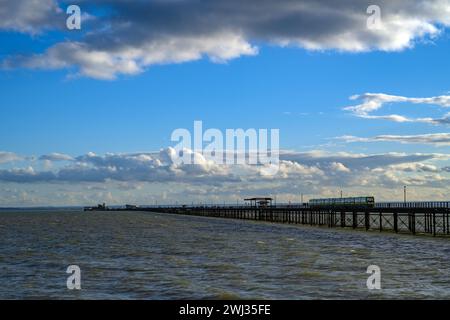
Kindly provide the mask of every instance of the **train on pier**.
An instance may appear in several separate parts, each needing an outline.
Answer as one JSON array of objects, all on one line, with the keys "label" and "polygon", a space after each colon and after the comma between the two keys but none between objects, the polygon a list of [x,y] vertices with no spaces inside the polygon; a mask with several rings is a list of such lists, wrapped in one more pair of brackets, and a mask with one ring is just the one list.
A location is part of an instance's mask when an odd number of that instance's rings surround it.
[{"label": "train on pier", "polygon": [[309,200],[309,205],[311,208],[330,207],[348,207],[352,206],[357,207],[362,207],[373,208],[375,205],[375,198],[372,196],[364,196],[362,197],[356,197],[334,198],[329,198],[313,199]]}]

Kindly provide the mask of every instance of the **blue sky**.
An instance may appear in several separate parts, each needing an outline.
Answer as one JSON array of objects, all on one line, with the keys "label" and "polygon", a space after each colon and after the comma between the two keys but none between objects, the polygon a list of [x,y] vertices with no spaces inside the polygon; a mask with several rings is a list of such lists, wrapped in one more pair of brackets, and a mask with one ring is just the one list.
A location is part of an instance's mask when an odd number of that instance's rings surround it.
[{"label": "blue sky", "polygon": [[[450,46],[444,38],[431,45],[423,44],[401,53],[312,53],[296,48],[261,47],[258,57],[246,57],[221,64],[214,64],[207,60],[154,67],[142,74],[113,81],[100,81],[88,78],[66,79],[66,71],[51,72],[33,71],[9,71],[0,73],[0,85],[2,89],[2,106],[0,113],[3,124],[0,131],[2,137],[8,137],[2,144],[3,149],[25,154],[38,154],[58,151],[74,155],[90,152],[115,152],[155,151],[168,145],[171,131],[177,128],[191,128],[194,120],[203,120],[206,127],[225,128],[282,128],[281,144],[284,148],[295,149],[327,143],[330,138],[344,134],[371,136],[381,133],[410,134],[440,132],[442,128],[426,125],[389,123],[381,121],[361,120],[341,109],[353,103],[348,99],[351,95],[367,92],[382,92],[396,95],[425,97],[447,93],[448,86],[446,80],[450,71],[450,64],[447,58]],[[429,151],[427,146],[388,144],[383,146],[383,151]],[[358,146],[343,146],[346,151],[358,150]],[[29,39],[28,45],[33,44],[35,39]]]},{"label": "blue sky", "polygon": [[[201,120],[206,128],[280,128],[280,147],[294,155],[285,159],[290,163],[298,155],[313,154],[322,178],[313,178],[314,164],[297,161],[306,171],[289,173],[299,186],[290,191],[291,180],[262,181],[261,189],[246,192],[260,194],[270,191],[287,200],[312,187],[301,183],[303,173],[310,180],[323,181],[314,190],[315,195],[330,196],[340,188],[354,186],[354,181],[330,171],[338,163],[350,170],[349,175],[358,175],[361,165],[353,168],[346,164],[348,159],[395,153],[397,157],[409,157],[418,153],[430,156],[426,159],[414,160],[397,161],[366,167],[364,174],[375,180],[364,183],[368,193],[378,193],[380,198],[387,199],[405,183],[416,186],[417,194],[441,199],[446,197],[447,155],[450,142],[448,124],[425,121],[391,121],[384,119],[373,119],[343,108],[362,104],[364,99],[350,100],[351,96],[372,93],[408,98],[448,97],[450,66],[448,56],[450,45],[447,21],[434,11],[424,14],[407,10],[406,2],[402,12],[404,21],[423,19],[423,25],[402,30],[408,38],[407,43],[390,30],[372,40],[364,40],[356,26],[354,39],[347,39],[347,32],[321,29],[310,36],[307,30],[293,36],[296,26],[287,26],[284,35],[276,21],[264,27],[283,34],[268,38],[258,35],[259,29],[243,24],[251,31],[238,37],[209,34],[200,29],[201,45],[189,35],[155,22],[151,26],[175,42],[177,47],[168,50],[150,34],[119,48],[106,41],[123,37],[120,31],[114,31],[116,21],[101,16],[102,3],[81,1],[79,5],[96,18],[80,31],[66,31],[57,24],[44,27],[38,18],[28,21],[0,24],[0,60],[4,67],[0,71],[0,149],[5,159],[0,164],[0,205],[63,204],[65,196],[72,205],[95,200],[81,191],[86,186],[102,189],[96,196],[119,204],[127,195],[120,191],[125,183],[127,190],[141,190],[143,196],[136,196],[135,202],[146,203],[163,196],[170,202],[170,197],[154,190],[175,190],[173,198],[186,193],[185,201],[196,200],[206,192],[188,180],[145,180],[107,177],[76,181],[60,179],[39,179],[37,175],[80,165],[80,157],[91,152],[104,159],[109,154],[157,153],[173,145],[169,137],[176,128],[192,128],[194,120]],[[445,119],[447,105],[388,101],[370,115],[378,116],[394,114],[416,119]],[[245,195],[249,182],[242,178],[239,194],[231,194],[236,187],[230,182],[220,186],[218,177],[205,173],[202,178],[208,178],[218,189],[208,196],[212,199],[234,199]],[[134,11],[109,1],[109,5],[136,24],[132,30],[138,31],[150,18],[133,16]],[[42,9],[43,13],[65,22],[67,15],[58,11],[66,4],[49,0],[44,2],[53,10]],[[387,28],[393,28],[389,10],[399,10],[379,1]],[[71,156],[72,160],[38,161],[39,157],[55,153]],[[112,26],[102,47],[94,40],[102,34],[102,22]],[[69,189],[53,204],[51,194],[62,185]],[[173,57],[173,49],[180,53],[198,50],[200,56]],[[106,56],[106,62],[95,63],[93,52]],[[442,134],[443,139],[437,144],[429,139],[432,134]],[[142,53],[129,59],[131,48]],[[162,47],[153,53],[147,43]],[[160,12],[181,10],[174,5]],[[440,31],[422,32],[433,25]],[[444,1],[439,4],[449,11],[450,4]],[[362,5],[361,20],[368,19]],[[25,15],[12,11],[18,20]],[[384,170],[379,177],[373,178],[377,170]],[[375,137],[389,135],[393,141]],[[312,50],[310,42],[320,37]],[[278,42],[291,36],[286,45]],[[116,62],[109,66],[109,54]],[[326,9],[328,1],[318,2]],[[415,137],[413,144],[404,137]],[[66,50],[81,50],[79,55]],[[265,1],[266,5],[278,6],[273,2]],[[434,167],[427,172],[423,166]],[[306,18],[299,12],[299,20]],[[127,64],[116,68],[124,60]],[[65,47],[69,42],[76,47]],[[148,199],[147,192],[155,194]]]}]

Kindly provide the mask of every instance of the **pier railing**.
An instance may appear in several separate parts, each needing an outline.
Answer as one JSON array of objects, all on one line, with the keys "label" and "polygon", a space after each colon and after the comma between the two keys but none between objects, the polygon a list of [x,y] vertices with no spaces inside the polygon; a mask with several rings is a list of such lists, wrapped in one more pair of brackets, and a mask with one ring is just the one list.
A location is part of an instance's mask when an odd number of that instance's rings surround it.
[{"label": "pier railing", "polygon": [[[373,208],[370,208],[371,210],[380,208],[383,209],[405,208],[408,209],[450,209],[450,201],[416,201],[414,202],[376,202]],[[260,208],[247,204],[208,204],[203,204],[179,205],[178,204],[164,205],[157,205],[143,206],[139,207],[140,209],[147,208],[184,208],[188,209],[191,208],[215,208],[219,209],[234,208]],[[307,203],[294,203],[290,204],[286,203],[281,203],[270,206],[265,207],[267,208],[280,209],[311,209],[312,207]],[[331,209],[335,208],[339,208],[339,205],[335,205],[328,207]],[[352,207],[351,205],[347,207]]]},{"label": "pier railing", "polygon": [[375,204],[376,209],[377,208],[433,208],[450,208],[450,202],[428,201],[423,201],[419,202],[379,202]]}]

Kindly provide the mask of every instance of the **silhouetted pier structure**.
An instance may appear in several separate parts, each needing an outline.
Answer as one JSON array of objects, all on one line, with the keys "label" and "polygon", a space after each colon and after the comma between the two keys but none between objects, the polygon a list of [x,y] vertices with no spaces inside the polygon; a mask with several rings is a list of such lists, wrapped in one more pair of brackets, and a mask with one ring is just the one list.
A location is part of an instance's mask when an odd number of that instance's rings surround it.
[{"label": "silhouetted pier structure", "polygon": [[[377,203],[372,207],[364,207],[350,206],[310,207],[307,203],[294,205],[271,205],[271,200],[267,204],[258,206],[252,205],[219,206],[211,205],[187,206],[158,206],[138,207],[132,211],[147,211],[170,214],[175,214],[261,221],[280,223],[319,226],[331,228],[346,228],[383,231],[389,231],[397,233],[420,234],[427,234],[435,236],[450,236],[450,202],[395,202]],[[129,209],[107,209],[117,211],[130,211]]]}]

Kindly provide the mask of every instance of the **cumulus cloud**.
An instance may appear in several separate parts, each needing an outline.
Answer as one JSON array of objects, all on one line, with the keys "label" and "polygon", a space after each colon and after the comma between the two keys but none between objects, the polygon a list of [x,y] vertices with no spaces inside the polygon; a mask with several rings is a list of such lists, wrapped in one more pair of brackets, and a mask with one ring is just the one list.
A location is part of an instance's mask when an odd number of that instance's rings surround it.
[{"label": "cumulus cloud", "polygon": [[[405,185],[423,188],[423,195],[430,195],[431,189],[436,188],[444,198],[442,190],[447,188],[450,182],[448,164],[450,154],[416,154],[388,153],[380,154],[332,153],[321,151],[299,152],[281,152],[278,172],[274,175],[266,175],[264,166],[246,165],[227,165],[217,164],[201,154],[188,150],[195,158],[197,163],[192,165],[182,164],[172,160],[175,149],[167,148],[158,153],[111,154],[99,155],[93,153],[77,156],[70,160],[57,163],[52,169],[38,167],[33,160],[24,161],[21,167],[0,169],[0,203],[31,203],[31,197],[40,203],[77,204],[96,203],[101,200],[118,204],[133,201],[137,203],[151,203],[148,199],[171,202],[175,199],[200,200],[217,201],[241,199],[248,196],[267,195],[277,194],[279,201],[294,199],[301,193],[317,196],[333,196],[343,187],[347,195],[371,194],[387,199],[393,199],[393,190],[400,190]],[[41,156],[37,158],[70,159],[58,154]],[[29,195],[24,198],[24,192]]]},{"label": "cumulus cloud", "polygon": [[14,153],[10,152],[4,152],[0,151],[0,164],[14,161],[21,160],[21,157],[20,157]]},{"label": "cumulus cloud", "polygon": [[43,155],[39,157],[39,160],[46,161],[70,161],[74,160],[74,158],[68,155],[59,153],[50,153],[52,154]]},{"label": "cumulus cloud", "polygon": [[32,166],[29,166],[25,168],[16,168],[8,170],[0,170],[0,181],[13,182],[24,183],[43,182],[47,182],[56,180],[56,175],[52,172],[47,171],[43,172],[36,172]]},{"label": "cumulus cloud", "polygon": [[0,30],[16,31],[33,34],[37,34],[47,29],[52,29],[61,28],[65,23],[65,17],[63,12],[60,8],[55,0],[20,0],[16,1],[12,0],[0,0]]},{"label": "cumulus cloud", "polygon": [[382,141],[387,142],[413,143],[418,144],[430,144],[439,146],[446,145],[450,145],[450,133],[436,133],[432,134],[408,135],[380,135],[373,137],[367,138],[351,136],[342,136],[337,138],[346,142],[378,142]]},{"label": "cumulus cloud", "polygon": [[134,154],[107,154],[102,156],[91,153],[74,158],[59,154],[45,155],[40,157],[41,160],[73,160],[67,165],[59,168],[55,171],[35,171],[33,167],[0,170],[0,181],[17,182],[103,182],[111,180],[123,182],[169,182],[173,181],[182,182],[216,184],[226,181],[239,181],[239,177],[229,172],[229,168],[217,165],[205,159],[200,154],[196,155],[197,164],[193,165],[185,164],[174,164],[170,156],[173,151],[172,147],[164,150],[159,154],[148,154],[144,153]]},{"label": "cumulus cloud", "polygon": [[184,38],[186,37],[173,38],[168,41],[153,41],[138,48],[128,47],[118,48],[112,51],[79,42],[65,42],[57,44],[50,48],[43,54],[39,54],[28,57],[16,57],[12,59],[7,59],[3,62],[4,68],[11,68],[17,65],[23,67],[35,69],[56,69],[78,67],[78,74],[98,79],[109,80],[115,79],[117,75],[135,75],[143,72],[146,66],[157,64],[176,63],[198,60],[205,55],[215,62],[223,62],[244,55],[256,55],[257,49],[246,42],[238,35],[228,33],[202,37]]},{"label": "cumulus cloud", "polygon": [[338,172],[342,172],[349,173],[351,172],[351,170],[341,163],[337,162],[333,162],[332,164],[331,162],[331,168]]},{"label": "cumulus cloud", "polygon": [[435,159],[443,156],[442,155],[436,154],[414,154],[394,153],[374,154],[370,155],[364,154],[358,154],[345,152],[331,153],[320,151],[312,151],[303,153],[293,152],[282,153],[279,157],[283,160],[287,160],[296,162],[311,166],[318,166],[320,167],[329,166],[333,163],[341,164],[347,168],[358,171],[363,170],[389,166],[389,165],[405,163],[411,163]]},{"label": "cumulus cloud", "polygon": [[400,170],[406,172],[433,172],[433,173],[442,171],[446,172],[445,168],[441,168],[441,169],[434,165],[417,162],[418,163],[406,163],[394,165],[390,166],[390,169],[396,170]]},{"label": "cumulus cloud", "polygon": [[107,181],[128,182],[161,182],[165,183],[174,182],[195,184],[218,185],[226,183],[236,183],[273,181],[294,180],[310,181],[312,183],[320,183],[341,185],[374,169],[398,165],[413,164],[444,157],[436,154],[404,154],[394,153],[371,155],[345,153],[331,154],[319,151],[300,153],[282,153],[277,174],[272,176],[264,174],[265,167],[252,165],[223,165],[207,159],[201,154],[189,151],[196,159],[196,164],[181,164],[173,160],[174,149],[168,147],[159,153],[115,154],[98,155],[91,153],[73,158],[59,154],[47,155],[39,158],[72,160],[67,164],[52,171],[37,171],[31,166],[4,170],[0,170],[0,181],[17,182],[94,182],[102,183]]},{"label": "cumulus cloud", "polygon": [[432,118],[428,117],[424,118],[411,118],[406,116],[394,114],[382,115],[373,115],[372,113],[382,108],[387,104],[392,103],[404,103],[419,104],[437,106],[445,108],[450,108],[450,96],[446,95],[422,98],[413,98],[401,96],[382,94],[384,93],[367,93],[360,95],[355,95],[349,98],[352,100],[362,100],[363,102],[357,105],[345,107],[344,110],[352,112],[356,116],[368,119],[378,119],[396,122],[411,122],[435,124],[450,124],[450,114],[448,113],[441,118]]},{"label": "cumulus cloud", "polygon": [[[374,3],[368,0],[354,0],[337,2],[330,0],[260,0],[247,1],[229,0],[138,1],[90,0],[88,4],[107,9],[110,13],[97,18],[86,34],[76,41],[69,40],[55,44],[44,52],[26,57],[12,57],[3,62],[4,66],[53,69],[75,68],[80,75],[101,79],[113,79],[119,75],[134,75],[155,64],[178,63],[196,60],[206,56],[215,62],[222,62],[242,56],[257,54],[256,43],[300,47],[309,50],[335,50],[357,52],[374,50],[395,51],[412,47],[417,40],[439,36],[442,27],[450,26],[450,0],[417,0],[377,1],[382,13],[382,22],[376,30],[367,28],[367,8]],[[55,1],[47,0],[35,11],[23,0],[5,1],[8,5],[0,17],[8,15],[0,28],[26,32],[45,28],[53,11],[57,10]],[[82,9],[85,1],[78,1]]]}]

